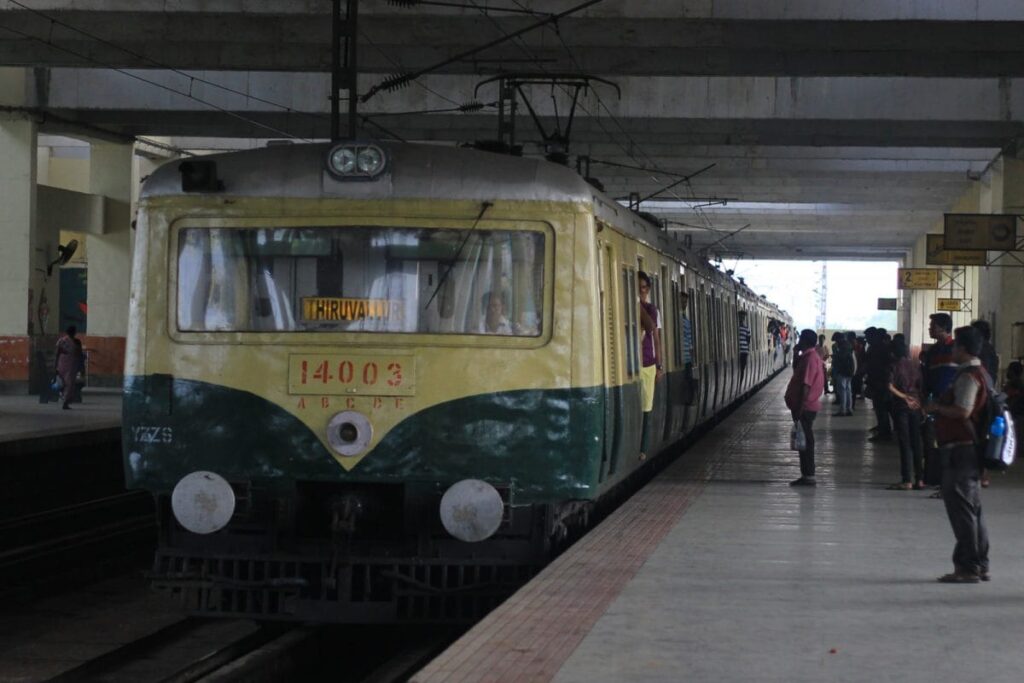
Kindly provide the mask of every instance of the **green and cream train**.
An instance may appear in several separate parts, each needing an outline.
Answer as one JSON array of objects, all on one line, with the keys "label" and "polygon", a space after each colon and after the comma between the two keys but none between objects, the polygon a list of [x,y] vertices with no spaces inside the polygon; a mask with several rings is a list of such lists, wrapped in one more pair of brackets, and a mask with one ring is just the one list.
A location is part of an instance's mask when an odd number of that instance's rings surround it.
[{"label": "green and cream train", "polygon": [[[771,322],[790,322],[782,311],[687,251],[676,240],[558,164],[467,149],[409,144],[285,145],[167,164],[147,179],[140,204],[132,286],[124,402],[124,456],[128,487],[151,490],[158,502],[160,535],[152,576],[155,585],[179,593],[187,610],[199,614],[339,622],[470,619],[497,602],[539,567],[621,484],[782,369],[782,350],[771,343]],[[642,419],[637,275],[642,269],[652,277],[652,300],[660,307],[665,374],[657,381],[654,410]],[[749,361],[741,373],[736,320],[745,310],[752,334]],[[640,457],[643,426],[650,459]]]}]

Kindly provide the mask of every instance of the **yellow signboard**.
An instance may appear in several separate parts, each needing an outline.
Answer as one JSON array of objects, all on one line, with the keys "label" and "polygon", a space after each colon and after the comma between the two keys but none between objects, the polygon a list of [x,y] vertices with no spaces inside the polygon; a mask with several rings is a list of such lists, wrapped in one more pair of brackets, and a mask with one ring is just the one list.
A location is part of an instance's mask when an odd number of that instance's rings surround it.
[{"label": "yellow signboard", "polygon": [[982,266],[986,265],[986,259],[987,255],[985,251],[965,250],[945,250],[945,235],[927,234],[926,263],[930,265],[965,265]]},{"label": "yellow signboard", "polygon": [[898,289],[938,289],[940,269],[916,268],[898,268]]},{"label": "yellow signboard", "polygon": [[956,250],[994,250],[1007,251],[1016,249],[1016,215],[968,214],[944,214],[944,234],[946,248]]},{"label": "yellow signboard", "polygon": [[962,300],[958,299],[940,298],[937,301],[937,309],[941,311],[946,311],[953,312],[961,310]]},{"label": "yellow signboard", "polygon": [[302,316],[305,321],[348,321],[361,320],[367,318],[389,318],[401,313],[401,303],[382,299],[362,299],[318,297],[308,297],[302,299]]}]

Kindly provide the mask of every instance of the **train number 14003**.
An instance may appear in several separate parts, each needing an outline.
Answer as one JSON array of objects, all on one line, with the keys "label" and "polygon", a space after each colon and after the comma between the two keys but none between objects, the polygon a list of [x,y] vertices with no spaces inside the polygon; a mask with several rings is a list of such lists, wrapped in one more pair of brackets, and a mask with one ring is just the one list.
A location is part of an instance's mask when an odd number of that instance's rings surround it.
[{"label": "train number 14003", "polygon": [[317,355],[298,354],[290,356],[289,369],[289,394],[348,394],[409,396],[415,393],[414,356]]}]

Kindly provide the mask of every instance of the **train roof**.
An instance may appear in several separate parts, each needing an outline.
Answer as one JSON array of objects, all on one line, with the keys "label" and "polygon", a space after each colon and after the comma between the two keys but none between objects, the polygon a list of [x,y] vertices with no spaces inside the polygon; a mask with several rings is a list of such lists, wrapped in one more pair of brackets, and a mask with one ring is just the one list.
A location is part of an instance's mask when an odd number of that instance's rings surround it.
[{"label": "train roof", "polygon": [[[597,216],[632,236],[682,260],[719,286],[729,286],[785,317],[784,312],[727,274],[717,270],[652,224],[588,183],[572,169],[537,158],[519,157],[467,148],[428,144],[375,141],[388,155],[388,172],[376,180],[339,180],[326,171],[325,160],[332,143],[274,145],[257,149],[211,155],[202,158],[216,163],[217,178],[224,183],[223,193],[234,196],[301,198],[348,197],[355,199],[438,199],[484,201],[548,201],[592,204]],[[183,195],[179,163],[171,162],[160,167],[146,180],[141,192],[142,198]]]},{"label": "train roof", "polygon": [[[539,159],[518,157],[471,149],[436,145],[386,142],[374,142],[388,154],[388,171],[376,180],[337,180],[325,170],[325,159],[331,144],[291,144],[270,146],[258,149],[205,156],[201,159],[216,161],[218,178],[224,182],[226,193],[236,196],[290,197],[299,198],[328,196],[379,199],[523,200],[530,201],[590,202],[596,190],[571,169]],[[170,162],[154,172],[143,188],[142,197],[177,195],[182,193],[178,164]]]}]

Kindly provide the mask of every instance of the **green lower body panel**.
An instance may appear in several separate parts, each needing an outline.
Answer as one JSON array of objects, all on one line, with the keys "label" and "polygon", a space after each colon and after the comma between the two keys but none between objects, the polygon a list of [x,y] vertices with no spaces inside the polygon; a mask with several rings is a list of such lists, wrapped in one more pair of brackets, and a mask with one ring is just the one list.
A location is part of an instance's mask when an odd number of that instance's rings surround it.
[{"label": "green lower body panel", "polygon": [[129,486],[167,493],[184,475],[197,470],[211,470],[232,481],[258,481],[286,487],[296,480],[339,482],[435,482],[445,484],[472,477],[511,486],[517,502],[532,503],[596,498],[604,426],[603,391],[598,388],[511,391],[467,397],[428,408],[402,421],[351,471],[344,470],[309,428],[283,408],[256,395],[208,383],[155,375],[126,378],[123,416],[126,477]]}]

